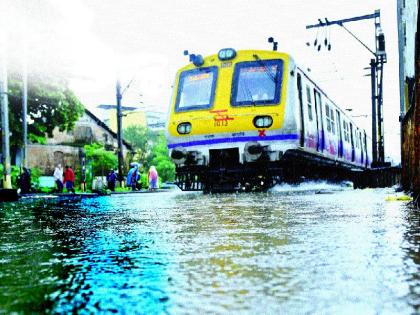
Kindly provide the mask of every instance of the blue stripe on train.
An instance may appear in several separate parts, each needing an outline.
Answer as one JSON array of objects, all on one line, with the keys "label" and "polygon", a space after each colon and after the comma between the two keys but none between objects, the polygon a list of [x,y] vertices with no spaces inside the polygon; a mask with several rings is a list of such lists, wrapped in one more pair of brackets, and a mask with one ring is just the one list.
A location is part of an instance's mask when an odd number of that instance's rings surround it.
[{"label": "blue stripe on train", "polygon": [[299,136],[296,134],[282,134],[280,135],[275,135],[259,137],[259,136],[234,137],[230,138],[220,138],[201,140],[192,141],[188,142],[173,144],[168,144],[168,148],[171,149],[180,146],[185,147],[198,146],[225,143],[245,142],[256,141],[289,140],[298,140]]}]

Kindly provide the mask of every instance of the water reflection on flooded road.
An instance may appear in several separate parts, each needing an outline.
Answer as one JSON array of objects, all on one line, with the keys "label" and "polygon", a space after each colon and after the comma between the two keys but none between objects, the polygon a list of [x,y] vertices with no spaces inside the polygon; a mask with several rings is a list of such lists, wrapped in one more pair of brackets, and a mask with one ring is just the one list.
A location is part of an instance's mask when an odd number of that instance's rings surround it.
[{"label": "water reflection on flooded road", "polygon": [[392,189],[358,190],[323,184],[305,184],[298,187],[280,186],[267,193],[204,195],[200,193],[169,192],[152,194],[117,195],[86,200],[76,204],[49,202],[22,202],[18,207],[4,206],[0,213],[0,312],[21,311],[49,311],[63,313],[81,310],[147,314],[166,313],[235,313],[300,314],[311,313],[334,314],[412,314],[420,311],[420,245],[419,214],[405,202],[386,202],[386,197],[393,193]]}]

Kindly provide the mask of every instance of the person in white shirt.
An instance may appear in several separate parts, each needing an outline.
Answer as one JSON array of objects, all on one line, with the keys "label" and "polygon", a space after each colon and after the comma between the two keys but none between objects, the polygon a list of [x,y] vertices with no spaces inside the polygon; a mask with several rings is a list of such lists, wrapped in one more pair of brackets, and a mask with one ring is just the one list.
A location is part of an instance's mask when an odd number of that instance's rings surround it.
[{"label": "person in white shirt", "polygon": [[54,174],[54,178],[57,186],[57,190],[60,194],[63,190],[63,169],[61,165],[62,164],[58,164],[56,168],[55,169]]}]

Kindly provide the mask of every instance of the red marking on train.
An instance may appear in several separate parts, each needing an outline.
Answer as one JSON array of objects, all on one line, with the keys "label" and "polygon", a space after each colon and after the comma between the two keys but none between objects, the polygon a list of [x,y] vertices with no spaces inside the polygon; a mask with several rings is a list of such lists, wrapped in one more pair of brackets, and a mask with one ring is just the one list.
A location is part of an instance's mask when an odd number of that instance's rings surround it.
[{"label": "red marking on train", "polygon": [[225,121],[234,120],[234,118],[233,117],[229,117],[227,113],[228,110],[226,109],[222,110],[212,110],[208,112],[215,114],[214,119],[215,122],[221,121]]},{"label": "red marking on train", "polygon": [[262,130],[258,130],[259,135],[258,133],[259,138],[260,137],[262,137],[266,136],[265,131],[267,130],[263,129]]}]

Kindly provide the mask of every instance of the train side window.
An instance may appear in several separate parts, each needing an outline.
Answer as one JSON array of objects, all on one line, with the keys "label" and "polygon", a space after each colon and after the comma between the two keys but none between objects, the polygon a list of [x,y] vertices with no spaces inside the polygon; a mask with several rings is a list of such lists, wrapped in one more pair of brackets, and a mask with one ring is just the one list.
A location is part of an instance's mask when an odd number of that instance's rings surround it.
[{"label": "train side window", "polygon": [[360,144],[358,134],[358,130],[356,133],[356,136],[357,148],[360,148]]},{"label": "train side window", "polygon": [[361,141],[361,147],[362,151],[365,151],[364,142],[362,139],[362,133],[360,133]]},{"label": "train side window", "polygon": [[346,123],[347,131],[347,139],[349,143],[351,142],[350,138],[351,140],[350,133],[350,125],[347,121]]},{"label": "train side window", "polygon": [[347,133],[348,141],[350,144],[351,140],[350,127],[350,125],[347,121],[346,125],[347,123]]},{"label": "train side window", "polygon": [[333,134],[335,134],[335,117],[333,108],[330,108],[330,112],[331,124],[331,129]]},{"label": "train side window", "polygon": [[355,132],[356,140],[356,148],[359,148],[360,146],[359,136],[359,132],[357,131]]},{"label": "train side window", "polygon": [[355,148],[358,148],[358,142],[357,131],[354,132],[354,136],[355,138],[354,137]]},{"label": "train side window", "polygon": [[312,121],[313,119],[312,106],[312,102],[310,89],[308,85],[306,85],[306,95],[307,99],[308,115],[309,121]]},{"label": "train side window", "polygon": [[349,124],[345,121],[343,121],[344,138],[344,139],[346,142],[350,142],[349,131]]},{"label": "train side window", "polygon": [[327,127],[327,131],[330,132],[331,132],[332,128],[331,124],[330,109],[329,105],[325,104],[326,121]]},{"label": "train side window", "polygon": [[345,142],[347,141],[346,128],[346,123],[343,119],[342,123],[343,133],[343,137]]}]

